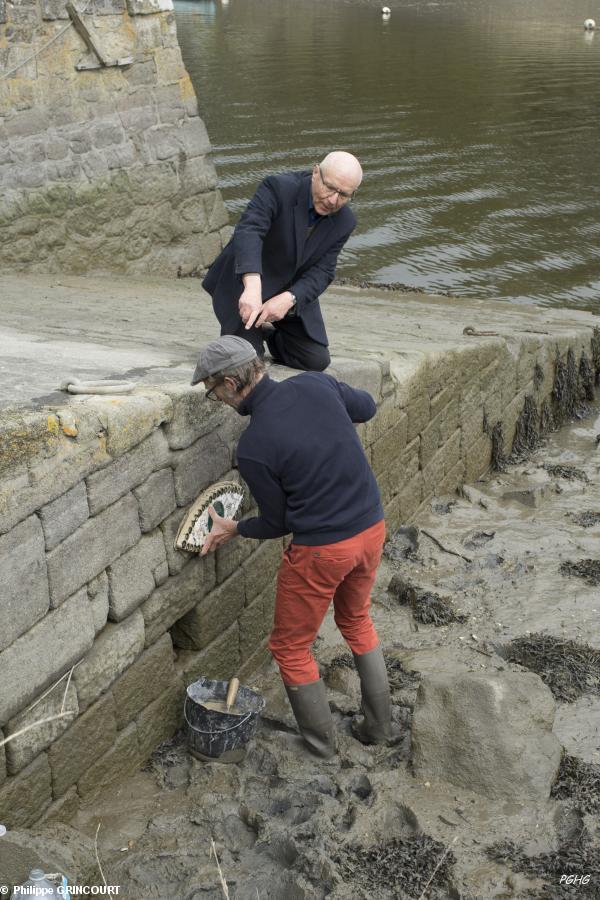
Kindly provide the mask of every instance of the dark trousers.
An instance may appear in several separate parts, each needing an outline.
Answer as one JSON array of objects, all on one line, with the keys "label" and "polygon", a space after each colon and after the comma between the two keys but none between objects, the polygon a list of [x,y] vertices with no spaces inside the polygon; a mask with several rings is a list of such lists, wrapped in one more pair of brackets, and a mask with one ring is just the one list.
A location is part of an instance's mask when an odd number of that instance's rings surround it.
[{"label": "dark trousers", "polygon": [[309,371],[323,371],[330,363],[330,355],[327,347],[311,339],[305,331],[301,321],[298,317],[289,317],[273,324],[274,330],[267,333],[256,327],[246,330],[242,322],[233,334],[243,338],[251,343],[259,356],[264,356],[264,341],[266,341],[269,351],[276,362],[291,368]]}]

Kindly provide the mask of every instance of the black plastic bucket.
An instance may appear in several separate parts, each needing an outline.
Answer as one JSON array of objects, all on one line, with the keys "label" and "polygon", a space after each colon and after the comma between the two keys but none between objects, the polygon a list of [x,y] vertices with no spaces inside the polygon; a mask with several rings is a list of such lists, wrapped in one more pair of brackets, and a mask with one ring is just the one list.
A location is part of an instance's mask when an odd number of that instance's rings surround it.
[{"label": "black plastic bucket", "polygon": [[267,703],[262,695],[244,686],[239,687],[235,703],[235,713],[211,709],[204,706],[205,702],[225,701],[229,682],[202,677],[187,688],[184,710],[188,747],[191,752],[203,759],[220,759],[225,755],[228,761],[237,761],[243,757],[247,745],[257,728],[260,713]]}]

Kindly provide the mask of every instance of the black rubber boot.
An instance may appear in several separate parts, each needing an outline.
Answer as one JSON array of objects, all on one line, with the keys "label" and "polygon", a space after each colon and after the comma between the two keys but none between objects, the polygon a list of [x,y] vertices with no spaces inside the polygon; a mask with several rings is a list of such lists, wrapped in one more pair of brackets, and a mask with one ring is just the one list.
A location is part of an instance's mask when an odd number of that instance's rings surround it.
[{"label": "black rubber boot", "polygon": [[390,691],[385,662],[381,645],[366,654],[354,655],[355,664],[360,678],[362,699],[361,708],[363,720],[353,720],[351,728],[354,737],[366,744],[395,744],[401,739],[400,729],[392,723]]},{"label": "black rubber boot", "polygon": [[299,730],[305,743],[314,754],[324,758],[329,758],[336,753],[335,729],[329,706],[324,682],[320,680],[302,685],[285,686]]}]

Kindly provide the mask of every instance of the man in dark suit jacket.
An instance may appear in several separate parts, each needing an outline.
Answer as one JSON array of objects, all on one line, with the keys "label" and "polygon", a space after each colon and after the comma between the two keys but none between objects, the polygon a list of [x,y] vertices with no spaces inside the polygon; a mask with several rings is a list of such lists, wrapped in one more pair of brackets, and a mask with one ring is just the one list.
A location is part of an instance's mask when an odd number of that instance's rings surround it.
[{"label": "man in dark suit jacket", "polygon": [[[215,313],[221,325],[221,334],[239,335],[249,341],[262,357],[264,339],[275,360],[293,368],[321,371],[329,364],[328,340],[319,304],[319,297],[334,278],[338,255],[355,226],[357,220],[348,205],[362,180],[362,170],[357,158],[344,151],[333,151],[310,171],[286,173],[267,177],[261,184],[242,215],[230,241],[210,267],[203,281],[203,287],[212,297]],[[273,327],[268,330],[262,327],[268,324]]]}]

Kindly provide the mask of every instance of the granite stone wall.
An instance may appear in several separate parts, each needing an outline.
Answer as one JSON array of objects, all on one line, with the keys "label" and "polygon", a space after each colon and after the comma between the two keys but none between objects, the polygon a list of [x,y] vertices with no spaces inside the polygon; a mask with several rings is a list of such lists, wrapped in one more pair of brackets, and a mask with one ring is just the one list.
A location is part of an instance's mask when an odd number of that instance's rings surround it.
[{"label": "granite stone wall", "polygon": [[106,65],[102,64],[70,21],[65,0],[15,0],[0,4],[0,269],[36,272],[108,272],[186,274],[206,268],[229,237],[228,221],[210,154],[210,145],[178,43],[171,0],[78,0],[73,4]]},{"label": "granite stone wall", "polygon": [[[263,660],[273,613],[275,580],[284,542],[237,539],[204,559],[173,549],[174,536],[189,505],[204,488],[220,478],[238,478],[234,448],[247,421],[225,406],[206,403],[202,390],[177,385],[138,389],[130,397],[75,397],[58,406],[0,415],[0,738],[9,738],[41,718],[50,720],[11,739],[0,751],[0,821],[13,828],[31,825],[42,817],[67,819],[81,802],[95,798],[110,781],[139,766],[180,724],[185,687],[201,675],[228,678],[237,672],[246,677]],[[490,467],[494,436],[502,433],[505,452],[518,440],[524,413],[547,408],[558,420],[566,373],[571,372],[572,400],[594,388],[581,374],[600,369],[600,340],[584,328],[559,341],[534,334],[512,342],[492,341],[431,358],[400,383],[385,362],[335,359],[330,371],[340,379],[369,390],[379,403],[377,415],[358,430],[381,487],[389,532],[417,516],[435,495],[451,493],[464,482],[476,479]],[[274,367],[272,377],[287,377],[295,373]]]}]

